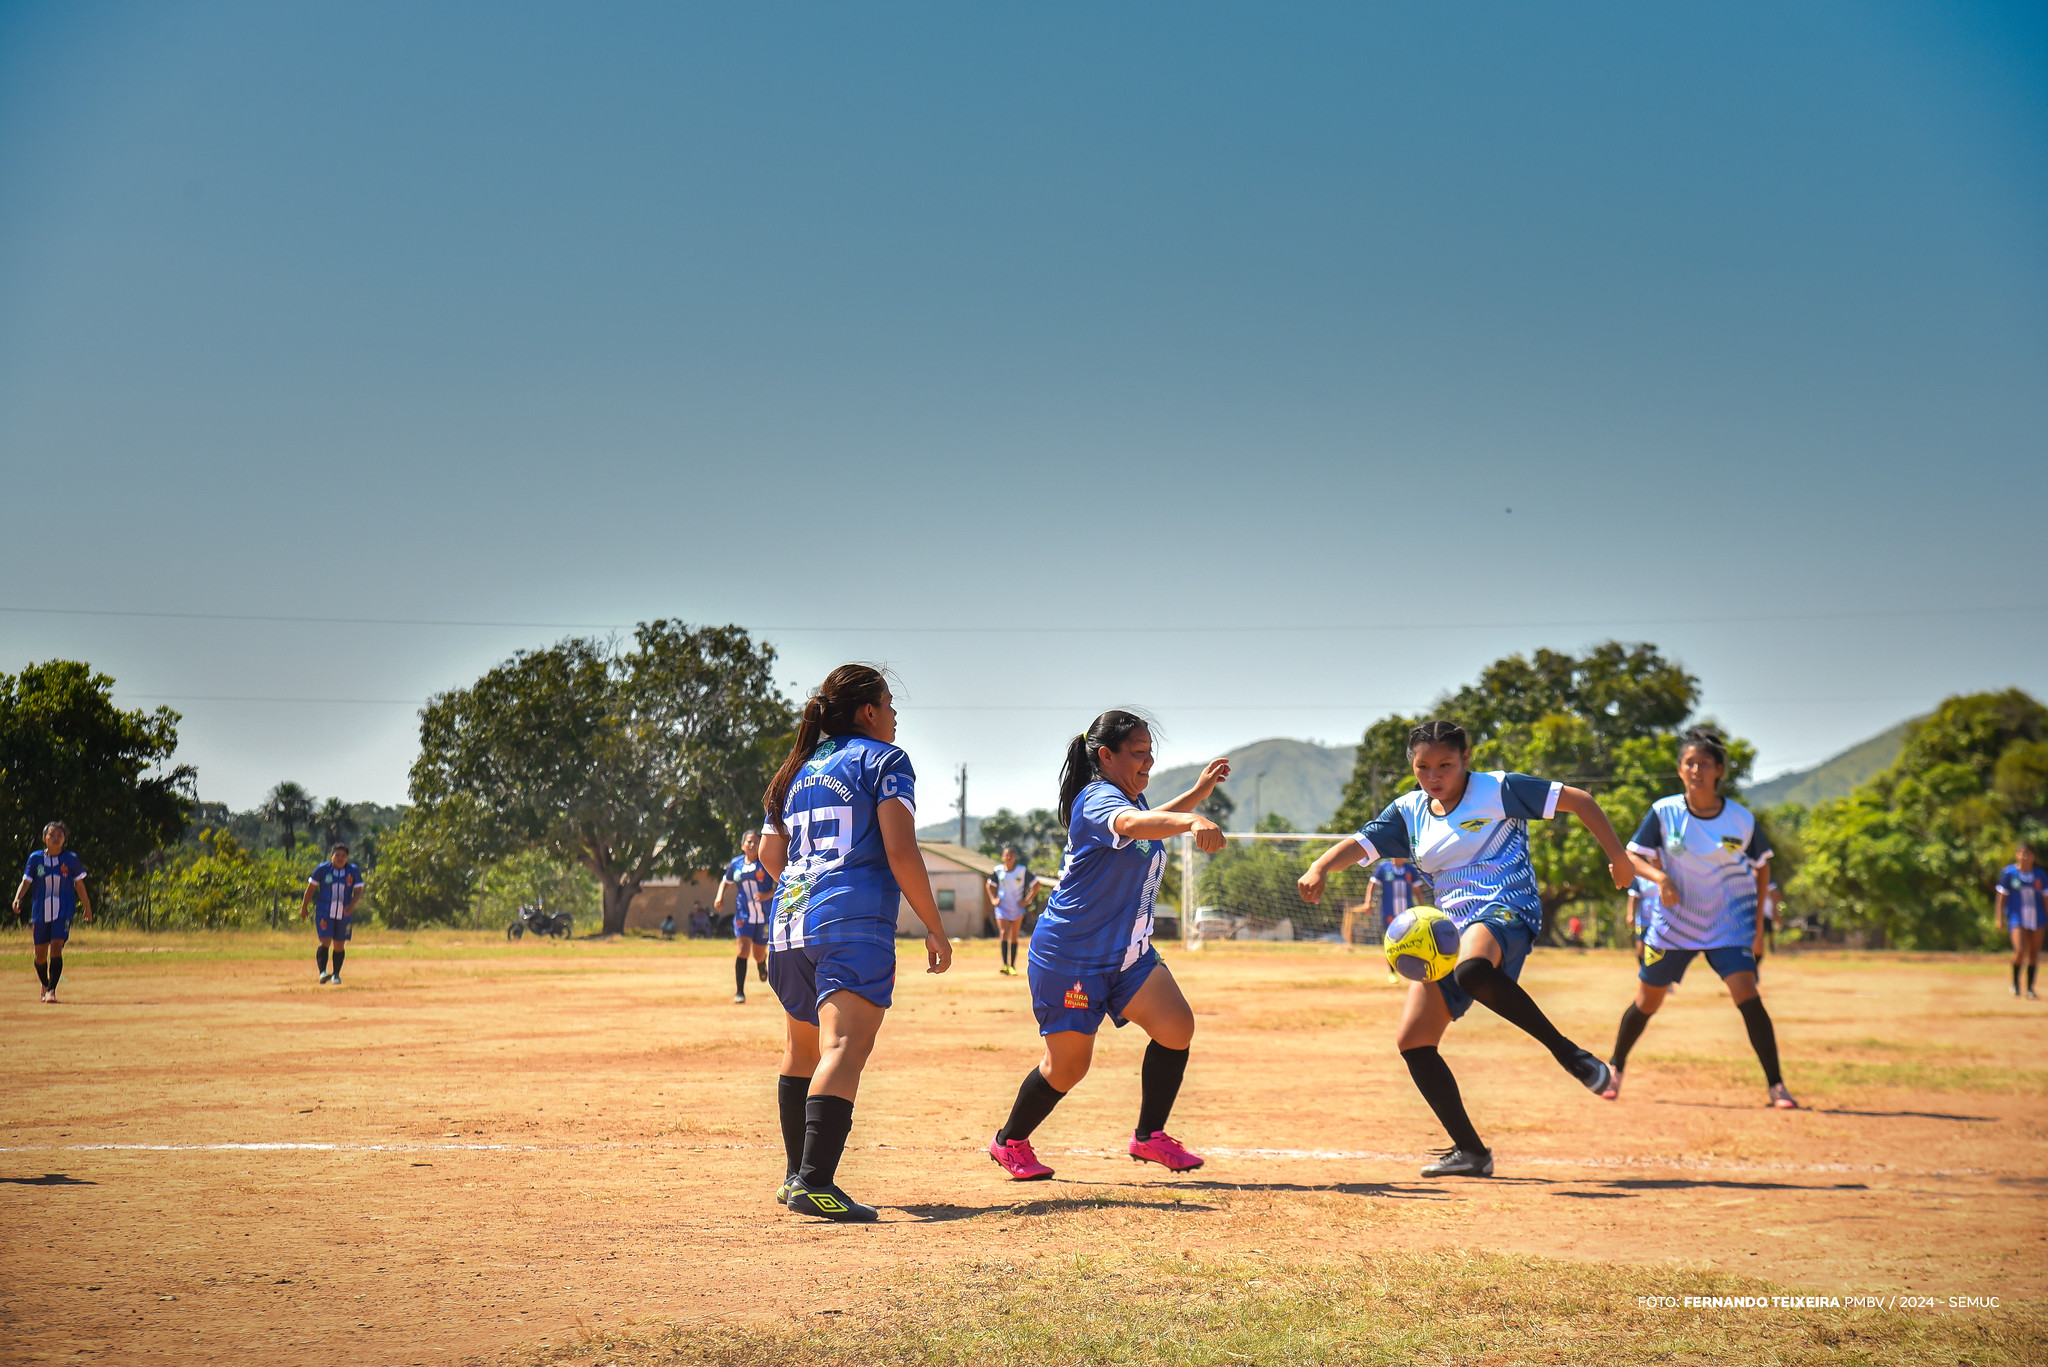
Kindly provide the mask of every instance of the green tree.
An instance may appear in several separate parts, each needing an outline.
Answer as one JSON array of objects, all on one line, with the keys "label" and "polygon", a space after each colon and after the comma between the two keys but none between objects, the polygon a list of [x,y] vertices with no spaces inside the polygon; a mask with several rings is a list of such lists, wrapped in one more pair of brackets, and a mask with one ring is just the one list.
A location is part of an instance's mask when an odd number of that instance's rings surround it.
[{"label": "green tree", "polygon": [[302,786],[294,782],[286,781],[276,785],[266,797],[257,813],[266,820],[276,822],[282,829],[282,844],[287,855],[294,854],[298,830],[309,825],[315,814],[314,799]]},{"label": "green tree", "polygon": [[151,712],[120,710],[111,699],[114,680],[77,661],[51,661],[25,666],[18,675],[0,674],[0,834],[15,858],[40,845],[40,831],[49,821],[62,820],[71,830],[70,845],[100,878],[133,872],[155,851],[178,840],[185,828],[194,771],[188,766],[166,767],[176,749],[178,714],[162,706]]},{"label": "green tree", "polygon": [[1949,697],[1929,716],[1913,724],[1897,762],[1846,797],[1814,805],[1798,833],[1805,861],[1787,894],[1796,902],[1822,910],[1837,925],[1871,931],[1884,942],[1906,948],[1952,949],[1989,946],[1999,938],[1992,916],[1992,883],[2019,838],[2040,840],[2048,825],[2048,708],[2020,690]]},{"label": "green tree", "polygon": [[1219,784],[1207,797],[1197,804],[1197,812],[1221,827],[1226,827],[1236,807],[1235,802]]},{"label": "green tree", "polygon": [[376,875],[366,890],[366,909],[387,925],[401,929],[431,923],[470,923],[476,894],[485,870],[485,860],[475,852],[478,842],[472,833],[482,825],[466,799],[452,797],[435,807],[409,806],[396,828],[382,836]]},{"label": "green tree", "polygon": [[311,817],[312,828],[318,830],[323,838],[323,851],[330,851],[335,844],[349,842],[357,836],[358,828],[351,806],[338,798],[329,798]]},{"label": "green tree", "polygon": [[1027,865],[1036,860],[1042,871],[1056,866],[1063,855],[1067,834],[1066,828],[1059,823],[1056,813],[1048,809],[1033,809],[1020,816],[1007,808],[1001,808],[991,816],[983,818],[980,831],[982,853],[991,857],[999,856],[1004,847],[1014,847]]},{"label": "green tree", "polygon": [[621,650],[580,638],[515,656],[467,688],[434,697],[421,715],[421,754],[412,771],[412,796],[424,808],[466,800],[451,819],[474,856],[497,856],[522,848],[540,849],[589,869],[601,888],[603,932],[622,932],[629,903],[647,878],[716,867],[746,829],[759,825],[763,794],[796,719],[771,682],[775,652],[736,626],[699,629],[658,621],[637,627],[633,648]]}]

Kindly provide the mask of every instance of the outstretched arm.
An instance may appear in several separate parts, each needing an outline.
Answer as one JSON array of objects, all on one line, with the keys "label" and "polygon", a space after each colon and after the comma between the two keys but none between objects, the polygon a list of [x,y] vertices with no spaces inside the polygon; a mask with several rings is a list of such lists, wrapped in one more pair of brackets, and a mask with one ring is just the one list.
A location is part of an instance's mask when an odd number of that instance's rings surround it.
[{"label": "outstretched arm", "polygon": [[[1608,858],[1611,879],[1616,890],[1627,890],[1638,875],[1636,864],[1603,811],[1588,792],[1567,786],[1562,789],[1556,805],[1556,811],[1569,813],[1579,818],[1600,845]],[[1656,876],[1662,879],[1662,870],[1657,870]]]},{"label": "outstretched arm", "polygon": [[[1312,905],[1318,904],[1328,879],[1331,874],[1356,865],[1367,859],[1367,851],[1356,837],[1347,837],[1326,850],[1297,881],[1297,888],[1302,900]],[[1369,896],[1369,902],[1378,893],[1376,885]]]},{"label": "outstretched arm", "polygon": [[1193,831],[1197,848],[1206,853],[1216,853],[1223,848],[1225,841],[1220,827],[1209,819],[1191,811],[1172,809],[1137,810],[1132,808],[1117,815],[1113,823],[1113,830],[1119,836],[1129,840],[1164,839]]},{"label": "outstretched arm", "polygon": [[1217,758],[1208,762],[1195,785],[1170,801],[1152,809],[1158,812],[1192,812],[1198,804],[1207,798],[1217,786],[1228,778],[1230,770],[1230,761],[1226,758]]}]

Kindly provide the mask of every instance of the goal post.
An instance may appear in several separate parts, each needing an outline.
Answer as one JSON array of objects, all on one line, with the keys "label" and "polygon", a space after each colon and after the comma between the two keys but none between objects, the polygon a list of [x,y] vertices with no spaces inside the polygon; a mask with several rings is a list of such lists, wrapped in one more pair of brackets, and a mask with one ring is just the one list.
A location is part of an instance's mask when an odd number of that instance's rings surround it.
[{"label": "goal post", "polygon": [[1296,881],[1322,853],[1349,836],[1324,833],[1225,833],[1224,849],[1212,856],[1196,849],[1192,833],[1178,837],[1177,907],[1181,940],[1190,949],[1215,940],[1309,941],[1377,945],[1381,939],[1380,918],[1371,911],[1372,880],[1365,866],[1355,865],[1331,876],[1319,904],[1313,906],[1301,900]]}]

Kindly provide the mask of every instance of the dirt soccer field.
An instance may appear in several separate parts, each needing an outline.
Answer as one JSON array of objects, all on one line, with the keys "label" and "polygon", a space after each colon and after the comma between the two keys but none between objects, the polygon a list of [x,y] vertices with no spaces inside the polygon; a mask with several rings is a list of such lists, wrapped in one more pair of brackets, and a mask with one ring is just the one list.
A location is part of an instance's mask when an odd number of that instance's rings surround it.
[{"label": "dirt soccer field", "polygon": [[[307,938],[101,936],[87,929],[70,956],[59,1007],[40,1006],[22,935],[0,940],[0,1232],[13,1290],[0,1307],[0,1354],[7,1362],[264,1363],[1751,1361],[2039,1362],[2048,1357],[2048,1005],[2013,1000],[1997,959],[1810,954],[1768,960],[1763,981],[1801,1113],[1770,1112],[1739,1019],[1702,965],[1649,1029],[1615,1105],[1573,1086],[1537,1046],[1480,1008],[1444,1046],[1500,1165],[1497,1180],[1424,1182],[1415,1169],[1440,1138],[1390,1042],[1399,999],[1374,951],[1270,944],[1167,953],[1199,1016],[1196,1049],[1172,1129],[1210,1162],[1184,1178],[1126,1159],[1143,1036],[1106,1032],[1095,1071],[1037,1135],[1055,1181],[1009,1184],[982,1151],[1037,1050],[1023,980],[998,976],[993,942],[969,942],[948,977],[906,973],[863,1091],[842,1182],[885,1210],[879,1226],[831,1228],[789,1216],[769,1200],[782,1169],[773,1102],[781,1014],[764,983],[736,1007],[727,946],[643,941],[507,945],[486,935],[364,933],[338,989],[318,985]],[[1619,953],[1535,953],[1522,980],[1567,1032],[1604,1051],[1629,991],[1634,965]],[[1699,1296],[1836,1296],[1842,1305],[1687,1306]]]}]

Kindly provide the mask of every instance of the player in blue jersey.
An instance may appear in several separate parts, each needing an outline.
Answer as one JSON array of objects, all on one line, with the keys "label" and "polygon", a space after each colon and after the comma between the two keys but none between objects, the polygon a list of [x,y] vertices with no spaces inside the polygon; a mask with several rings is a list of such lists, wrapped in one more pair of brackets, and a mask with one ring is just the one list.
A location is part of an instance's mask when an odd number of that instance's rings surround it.
[{"label": "player in blue jersey", "polygon": [[744,1004],[750,945],[760,979],[767,981],[768,915],[775,884],[759,860],[759,834],[749,830],[742,839],[742,854],[727,863],[714,899],[714,909],[723,915],[729,890],[734,902],[733,925],[736,951],[734,1004]]},{"label": "player in blue jersey", "polygon": [[1741,1015],[1767,1083],[1769,1104],[1782,1110],[1798,1107],[1781,1076],[1774,1026],[1759,993],[1757,965],[1765,934],[1757,906],[1769,885],[1770,843],[1751,812],[1719,791],[1728,764],[1725,743],[1715,731],[1696,727],[1680,742],[1679,773],[1684,792],[1654,802],[1628,846],[1639,874],[1656,885],[1635,998],[1623,1013],[1610,1063],[1609,1100],[1618,1096],[1628,1055],[1651,1017],[1700,953],[1722,980]]},{"label": "player in blue jersey", "polygon": [[1118,1027],[1136,1021],[1150,1038],[1141,1068],[1141,1100],[1129,1155],[1179,1172],[1199,1168],[1204,1163],[1164,1130],[1185,1073],[1194,1027],[1193,1012],[1151,943],[1155,900],[1167,860],[1166,841],[1192,831],[1198,848],[1212,854],[1224,847],[1220,827],[1194,810],[1229,774],[1228,760],[1212,759],[1193,788],[1153,810],[1142,797],[1154,764],[1153,737],[1144,717],[1112,709],[1069,743],[1061,778],[1059,817],[1068,824],[1069,839],[1059,879],[1033,933],[1027,972],[1045,1054],[1023,1080],[1008,1120],[989,1143],[989,1154],[1014,1180],[1043,1180],[1053,1171],[1036,1158],[1028,1137],[1090,1069],[1096,1033],[1106,1016]]},{"label": "player in blue jersey", "polygon": [[998,934],[1002,962],[999,971],[1006,975],[1015,976],[1023,920],[1040,883],[1037,876],[1023,863],[1015,846],[1006,846],[1001,853],[1001,862],[988,876],[988,887]]},{"label": "player in blue jersey", "polygon": [[[335,843],[328,859],[317,866],[309,876],[302,898],[301,920],[312,910],[319,941],[316,957],[321,983],[339,984],[347,945],[352,938],[353,917],[367,881],[359,867],[351,861],[348,845]],[[332,956],[331,973],[329,965],[330,951]]]},{"label": "player in blue jersey", "polygon": [[[1377,905],[1377,915],[1383,943],[1387,929],[1397,917],[1416,905],[1419,894],[1427,891],[1428,884],[1405,858],[1389,858],[1378,861],[1369,872],[1372,883],[1372,896]],[[1388,979],[1390,985],[1399,984],[1400,978],[1390,968]]]},{"label": "player in blue jersey", "polygon": [[2036,999],[2036,978],[2039,954],[2042,945],[2044,925],[2048,925],[2048,875],[2036,867],[2035,852],[2029,844],[2021,843],[2016,849],[2014,862],[2002,869],[1996,881],[1996,915],[2009,931],[2014,948],[2012,971],[2012,992],[2019,997],[2022,965],[2025,970],[2025,998]]},{"label": "player in blue jersey", "polygon": [[944,973],[953,958],[915,836],[915,776],[907,754],[895,746],[896,712],[886,678],[871,666],[850,664],[834,669],[803,709],[794,745],[767,791],[760,860],[777,883],[771,925],[769,980],[788,1014],[778,1094],[787,1172],[778,1196],[791,1211],[840,1222],[873,1221],[879,1212],[846,1196],[835,1181],[849,1133],[860,1077],[893,996],[899,904],[906,904],[926,929],[927,972]]},{"label": "player in blue jersey", "polygon": [[1653,908],[1662,894],[1654,880],[1637,876],[1628,893],[1628,913],[1632,931],[1634,951],[1639,967],[1643,966],[1645,943]]},{"label": "player in blue jersey", "polygon": [[57,987],[74,914],[82,909],[84,921],[92,921],[92,909],[85,885],[87,874],[78,855],[64,849],[69,829],[61,822],[50,822],[42,832],[44,848],[30,854],[12,905],[18,918],[26,912],[31,918],[35,967],[42,986],[41,1002],[55,1005]]},{"label": "player in blue jersey", "polygon": [[1471,771],[1469,738],[1454,722],[1439,720],[1419,724],[1410,733],[1407,752],[1419,788],[1399,797],[1357,834],[1323,853],[1297,883],[1302,898],[1318,903],[1330,874],[1365,860],[1408,857],[1431,882],[1436,906],[1451,916],[1460,931],[1459,961],[1451,974],[1437,983],[1411,983],[1396,1041],[1415,1083],[1451,1138],[1452,1146],[1421,1171],[1423,1176],[1492,1176],[1494,1160],[1466,1113],[1457,1083],[1437,1048],[1449,1025],[1478,1001],[1543,1043],[1566,1072],[1597,1095],[1608,1085],[1608,1065],[1561,1034],[1519,984],[1519,973],[1542,925],[1543,911],[1530,858],[1526,823],[1564,813],[1578,817],[1608,855],[1614,887],[1625,890],[1634,876],[1626,849],[1597,803],[1584,791],[1518,773]]}]

